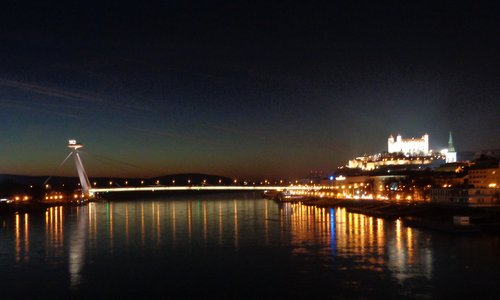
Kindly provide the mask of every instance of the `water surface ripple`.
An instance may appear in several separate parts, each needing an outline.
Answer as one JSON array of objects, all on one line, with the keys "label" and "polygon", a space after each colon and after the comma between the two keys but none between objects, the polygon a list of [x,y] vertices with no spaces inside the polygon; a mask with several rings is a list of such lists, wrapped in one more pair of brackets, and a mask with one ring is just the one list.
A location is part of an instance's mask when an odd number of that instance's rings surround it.
[{"label": "water surface ripple", "polygon": [[454,236],[404,227],[401,221],[388,221],[349,212],[342,208],[328,209],[309,207],[298,204],[281,204],[247,193],[243,194],[192,195],[96,203],[78,207],[54,207],[45,212],[0,217],[0,291],[12,297],[50,297],[54,296],[134,298],[138,297],[189,298],[212,295],[221,298],[328,298],[345,299],[390,298],[413,298],[428,299],[480,297],[488,298],[500,293],[499,236]]}]

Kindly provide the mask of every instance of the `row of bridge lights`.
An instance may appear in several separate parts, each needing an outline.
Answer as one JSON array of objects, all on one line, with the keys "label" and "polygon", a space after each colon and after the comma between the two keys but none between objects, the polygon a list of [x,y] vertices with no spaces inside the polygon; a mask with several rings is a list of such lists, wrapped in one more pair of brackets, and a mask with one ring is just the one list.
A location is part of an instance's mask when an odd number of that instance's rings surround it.
[{"label": "row of bridge lights", "polygon": [[[273,184],[271,181],[266,179],[266,180],[258,182],[252,181],[242,181],[241,183],[244,185],[254,185],[258,184],[263,185],[269,185]],[[293,181],[288,181],[281,180],[277,181],[275,181],[274,180],[274,184],[289,184],[293,185]],[[97,181],[93,181],[91,186],[97,187],[98,183]],[[185,182],[189,185],[193,184],[192,183],[192,180],[190,179],[189,179]],[[111,180],[107,182],[109,184],[107,185],[112,186],[115,182]],[[159,185],[161,184],[160,180],[156,180],[153,184]],[[201,183],[203,185],[207,184],[207,180],[203,179]],[[234,178],[233,182],[234,184],[238,184],[239,180]],[[46,189],[50,189],[52,185],[46,184],[45,187]],[[223,180],[219,178],[218,183],[219,184],[223,184]],[[129,181],[125,179],[124,183],[125,185],[129,185]],[[142,185],[146,184],[145,180],[141,180],[140,183]],[[176,180],[172,180],[171,182],[173,186],[174,185],[176,184]],[[296,180],[294,184],[298,184],[298,180]],[[78,181],[77,185],[81,187],[81,185]],[[63,188],[66,184],[62,184]]]},{"label": "row of bridge lights", "polygon": [[[272,184],[272,182],[268,180],[263,180],[265,181],[260,181],[260,185],[268,185]],[[257,182],[253,181],[252,182],[248,181],[243,181],[243,185],[247,185],[251,184],[252,185],[256,185]],[[281,180],[273,182],[276,184],[282,184],[286,181]],[[160,180],[156,180],[155,182],[156,186],[161,184]],[[238,179],[234,179],[233,181],[234,185],[238,183]],[[140,182],[141,186],[145,184],[145,180],[141,180]],[[204,179],[203,178],[202,184],[206,184],[208,180]],[[192,181],[188,179],[186,184],[190,185]],[[93,187],[97,186],[97,182],[95,180],[93,183]],[[109,186],[112,186],[114,182],[110,181],[108,182]],[[221,184],[223,183],[221,179],[219,179],[217,184]],[[172,180],[172,185],[175,185],[176,181],[177,180]],[[124,184],[127,185],[129,184],[129,181],[125,181]],[[289,180],[288,184],[292,184],[291,180],[290,182]],[[294,182],[298,183],[298,180]],[[80,183],[77,184],[80,185]]]}]

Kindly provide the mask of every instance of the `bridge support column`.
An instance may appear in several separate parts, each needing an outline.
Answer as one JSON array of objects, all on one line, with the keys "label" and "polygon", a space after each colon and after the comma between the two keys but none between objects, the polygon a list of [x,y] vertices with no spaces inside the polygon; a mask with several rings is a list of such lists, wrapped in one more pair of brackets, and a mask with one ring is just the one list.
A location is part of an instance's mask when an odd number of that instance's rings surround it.
[{"label": "bridge support column", "polygon": [[82,191],[85,195],[85,196],[89,196],[89,190],[91,187],[91,185],[86,172],[83,166],[83,164],[77,149],[78,149],[84,146],[83,145],[76,142],[76,140],[69,140],[68,147],[71,148],[79,178]]}]

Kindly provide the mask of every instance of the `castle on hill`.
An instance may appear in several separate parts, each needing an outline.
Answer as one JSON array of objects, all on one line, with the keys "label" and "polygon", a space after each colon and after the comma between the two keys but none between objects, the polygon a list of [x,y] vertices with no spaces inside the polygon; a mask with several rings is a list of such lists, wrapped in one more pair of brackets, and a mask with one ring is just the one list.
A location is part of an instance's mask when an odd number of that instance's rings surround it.
[{"label": "castle on hill", "polygon": [[388,139],[388,152],[371,155],[366,155],[349,160],[348,167],[351,168],[358,168],[367,171],[377,169],[382,166],[399,165],[429,165],[437,160],[442,160],[449,164],[457,161],[457,155],[452,140],[451,131],[449,137],[448,148],[438,152],[434,152],[429,149],[429,135],[425,134],[420,138],[403,138],[399,133],[395,139],[392,134]]}]

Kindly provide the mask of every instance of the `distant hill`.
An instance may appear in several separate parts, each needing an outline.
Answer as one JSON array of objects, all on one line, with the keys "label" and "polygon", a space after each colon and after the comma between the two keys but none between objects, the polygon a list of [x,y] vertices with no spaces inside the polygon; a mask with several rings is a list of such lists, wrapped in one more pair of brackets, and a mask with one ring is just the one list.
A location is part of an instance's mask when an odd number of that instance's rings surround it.
[{"label": "distant hill", "polygon": [[481,157],[482,156],[486,156],[495,158],[499,159],[500,157],[500,149],[486,149],[488,150],[470,151],[458,151],[457,154],[457,160],[460,161],[473,161]]},{"label": "distant hill", "polygon": [[477,159],[481,157],[482,156],[486,156],[498,159],[500,159],[500,149],[488,149],[490,150],[486,150],[476,151],[474,154],[474,159]]},{"label": "distant hill", "polygon": [[475,158],[476,154],[476,151],[458,151],[457,154],[457,160],[460,161],[471,161]]}]

